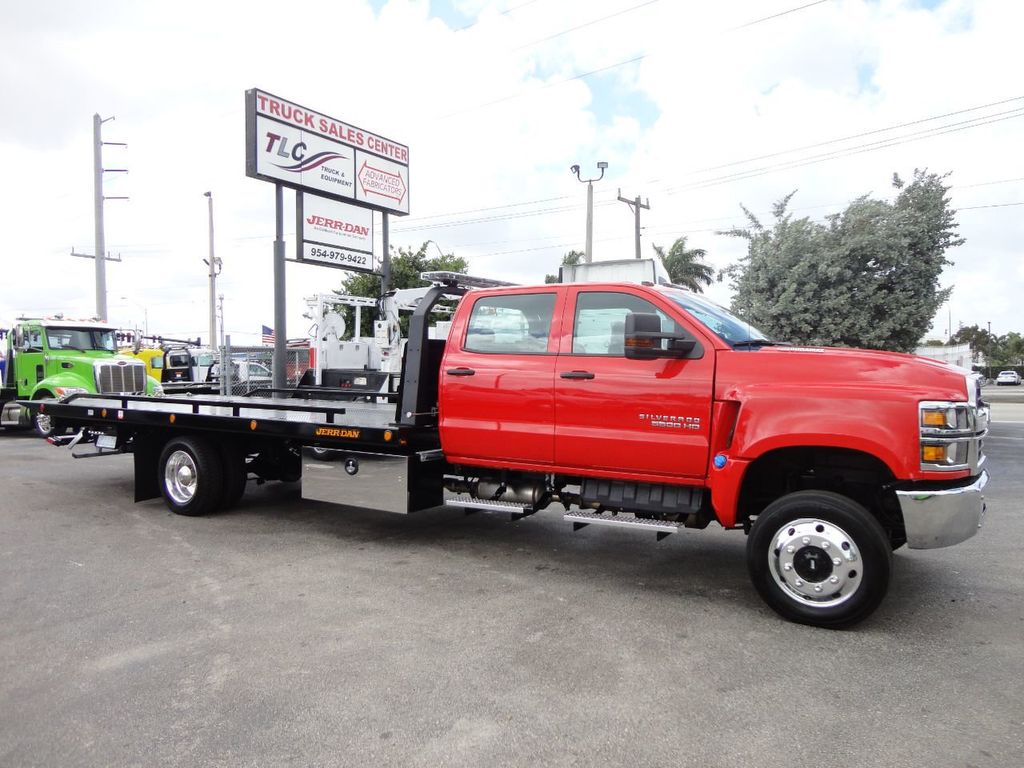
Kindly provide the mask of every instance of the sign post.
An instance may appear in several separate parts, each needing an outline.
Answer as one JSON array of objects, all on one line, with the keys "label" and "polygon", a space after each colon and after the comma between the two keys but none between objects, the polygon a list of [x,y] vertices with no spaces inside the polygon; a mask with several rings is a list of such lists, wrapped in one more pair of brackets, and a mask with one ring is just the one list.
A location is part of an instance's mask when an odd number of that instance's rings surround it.
[{"label": "sign post", "polygon": [[[286,353],[285,246],[283,235],[283,187],[296,189],[297,235],[296,261],[350,270],[382,273],[382,293],[390,288],[389,214],[405,215],[409,214],[409,149],[404,145],[255,88],[246,92],[246,175],[275,184],[274,299],[275,337],[273,367],[273,388],[285,388]],[[383,254],[379,261],[373,254],[373,210],[382,212]]]}]

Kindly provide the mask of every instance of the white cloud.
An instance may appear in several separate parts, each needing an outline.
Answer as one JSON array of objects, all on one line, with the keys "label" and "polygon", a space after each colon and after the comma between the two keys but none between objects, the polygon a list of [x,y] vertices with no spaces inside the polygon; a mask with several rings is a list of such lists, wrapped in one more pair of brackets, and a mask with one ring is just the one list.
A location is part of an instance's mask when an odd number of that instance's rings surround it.
[{"label": "white cloud", "polygon": [[[599,259],[632,255],[633,214],[615,195],[649,197],[651,209],[643,212],[644,250],[685,234],[721,268],[741,255],[744,243],[714,233],[742,221],[740,203],[765,216],[774,201],[796,188],[795,211],[819,218],[865,192],[888,197],[892,171],[908,176],[916,166],[952,172],[954,204],[963,207],[1024,200],[1024,182],[970,186],[1024,175],[1018,161],[1020,120],[1010,120],[841,158],[702,186],[697,183],[834,149],[836,145],[714,170],[702,170],[1020,95],[1016,33],[1024,21],[1024,6],[991,0],[950,0],[931,11],[914,2],[835,0],[745,27],[741,25],[799,6],[799,2],[655,3],[582,27],[631,6],[620,2],[459,2],[457,8],[477,23],[456,31],[431,14],[431,3],[389,0],[377,14],[368,3],[319,1],[286,8],[263,0],[239,6],[201,2],[105,3],[85,9],[70,0],[41,7],[11,6],[1,33],[0,96],[6,109],[0,139],[8,182],[0,190],[7,233],[0,315],[5,321],[19,311],[91,314],[93,304],[92,262],[69,256],[71,247],[92,252],[91,114],[116,115],[103,136],[130,146],[105,148],[106,165],[131,169],[127,177],[107,176],[106,194],[132,197],[106,203],[107,245],[124,259],[107,267],[112,320],[137,323],[147,307],[150,328],[168,335],[206,335],[207,190],[212,190],[228,328],[238,341],[254,341],[261,324],[272,324],[273,189],[244,175],[244,90],[257,86],[410,146],[412,217],[392,217],[392,244],[415,247],[429,238],[470,259],[473,271],[528,282],[554,270],[565,250],[583,247],[585,189],[568,171],[574,162],[589,174],[599,159],[610,163],[606,178],[595,186],[595,253]],[[959,217],[966,245],[950,255],[953,323],[992,323],[993,331],[1024,330],[1014,309],[1024,288],[1020,207],[964,210]],[[340,272],[288,264],[289,336],[305,332],[302,296],[338,285]],[[286,232],[291,232],[291,194],[287,194]],[[724,284],[708,292],[727,303]],[[1020,100],[988,113],[1024,106]]]}]

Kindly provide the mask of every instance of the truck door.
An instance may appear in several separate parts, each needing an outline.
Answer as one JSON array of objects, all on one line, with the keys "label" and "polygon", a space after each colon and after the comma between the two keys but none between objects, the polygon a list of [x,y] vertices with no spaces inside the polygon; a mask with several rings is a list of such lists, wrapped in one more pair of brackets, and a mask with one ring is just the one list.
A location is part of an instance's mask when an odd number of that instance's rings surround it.
[{"label": "truck door", "polygon": [[556,343],[552,329],[559,294],[557,288],[540,289],[527,293],[488,294],[474,299],[472,293],[462,301],[472,303],[467,319],[452,329],[441,366],[440,429],[442,447],[450,460],[461,458],[504,463],[552,464],[554,456],[554,408],[553,383]]},{"label": "truck door", "polygon": [[[567,299],[561,348],[555,367],[555,463],[562,467],[615,471],[652,481],[697,479],[705,476],[708,458],[715,350],[699,332],[673,317],[674,311],[654,305],[640,290],[573,287]],[[659,314],[664,332],[684,332],[699,341],[691,359],[634,360],[624,357],[624,319],[629,312]]]},{"label": "truck door", "polygon": [[16,353],[14,362],[16,383],[19,396],[28,396],[36,384],[45,378],[43,336],[42,327],[34,325],[23,327],[22,342]]}]

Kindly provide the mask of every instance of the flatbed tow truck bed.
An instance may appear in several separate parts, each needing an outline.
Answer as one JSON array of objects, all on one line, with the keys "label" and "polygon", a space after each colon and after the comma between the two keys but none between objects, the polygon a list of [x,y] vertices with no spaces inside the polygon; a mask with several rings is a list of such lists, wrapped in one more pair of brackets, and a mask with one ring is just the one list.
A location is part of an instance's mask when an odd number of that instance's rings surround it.
[{"label": "flatbed tow truck bed", "polygon": [[186,397],[158,397],[80,394],[58,402],[27,402],[22,405],[49,416],[63,429],[70,427],[74,433],[49,439],[54,443],[71,447],[76,459],[128,453],[134,456],[136,502],[162,496],[173,512],[196,515],[233,506],[240,500],[249,478],[293,482],[303,479],[302,498],[404,513],[443,504],[443,456],[436,427],[397,424],[395,403],[351,400],[302,399],[301,394],[288,397],[246,397],[213,395]]},{"label": "flatbed tow truck bed", "polygon": [[[434,430],[405,427],[395,424],[395,405],[391,403],[305,399],[299,400],[288,397],[265,398],[210,395],[183,397],[151,397],[128,395],[118,396],[80,394],[61,402],[23,403],[28,408],[41,410],[59,422],[73,424],[89,431],[114,432],[128,429],[171,427],[176,431],[193,430],[253,436],[285,437],[330,448],[358,441],[398,449],[414,442],[418,445],[431,442],[430,436],[437,437]],[[414,441],[407,439],[414,434],[421,438]]]}]

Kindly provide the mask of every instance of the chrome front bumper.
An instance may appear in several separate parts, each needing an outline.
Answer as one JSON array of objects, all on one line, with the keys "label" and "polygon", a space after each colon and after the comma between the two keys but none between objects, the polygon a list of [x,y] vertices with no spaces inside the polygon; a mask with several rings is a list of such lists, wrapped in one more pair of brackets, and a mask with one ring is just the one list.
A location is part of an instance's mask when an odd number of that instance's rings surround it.
[{"label": "chrome front bumper", "polygon": [[938,548],[949,546],[962,542],[975,535],[981,526],[985,511],[984,497],[982,491],[988,481],[988,474],[983,470],[971,485],[946,490],[930,491],[914,490],[896,491],[903,515],[908,547],[917,549]]}]

